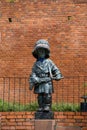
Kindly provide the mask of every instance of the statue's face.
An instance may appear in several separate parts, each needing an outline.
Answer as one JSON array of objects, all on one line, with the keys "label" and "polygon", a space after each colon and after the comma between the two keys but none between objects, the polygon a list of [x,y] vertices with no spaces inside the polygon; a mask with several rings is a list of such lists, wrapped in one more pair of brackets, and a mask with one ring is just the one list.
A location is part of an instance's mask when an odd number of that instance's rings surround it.
[{"label": "statue's face", "polygon": [[44,48],[40,48],[37,50],[38,58],[45,58],[46,52]]}]

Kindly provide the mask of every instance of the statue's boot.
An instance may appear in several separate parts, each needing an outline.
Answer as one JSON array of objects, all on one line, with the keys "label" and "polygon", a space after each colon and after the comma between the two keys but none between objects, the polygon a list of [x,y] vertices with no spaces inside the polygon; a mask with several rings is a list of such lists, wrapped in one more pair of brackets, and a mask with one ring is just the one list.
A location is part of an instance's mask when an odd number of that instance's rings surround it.
[{"label": "statue's boot", "polygon": [[44,109],[42,110],[46,111],[50,111],[51,110],[52,98],[51,94],[45,94],[44,97]]},{"label": "statue's boot", "polygon": [[50,105],[45,105],[44,107],[44,111],[50,111],[51,110]]}]

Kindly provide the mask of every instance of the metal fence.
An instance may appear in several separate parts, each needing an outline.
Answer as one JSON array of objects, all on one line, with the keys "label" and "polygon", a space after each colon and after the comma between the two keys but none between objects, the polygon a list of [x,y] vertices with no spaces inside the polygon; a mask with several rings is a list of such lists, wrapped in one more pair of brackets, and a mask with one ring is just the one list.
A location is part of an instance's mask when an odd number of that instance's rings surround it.
[{"label": "metal fence", "polygon": [[[30,103],[32,107],[35,107],[35,103],[37,102],[37,95],[33,93],[34,92],[29,90],[29,86],[28,77],[1,77],[0,80],[0,111],[22,111],[28,110],[29,105]],[[66,77],[63,79],[59,81],[54,81],[53,83],[54,89],[54,93],[52,94],[52,98],[53,104],[63,104],[61,105],[68,104],[66,105],[71,104],[74,106],[74,104],[75,104],[79,105],[82,101],[81,96],[86,95],[87,95],[87,76],[78,76],[74,77],[75,76],[71,77]]]}]

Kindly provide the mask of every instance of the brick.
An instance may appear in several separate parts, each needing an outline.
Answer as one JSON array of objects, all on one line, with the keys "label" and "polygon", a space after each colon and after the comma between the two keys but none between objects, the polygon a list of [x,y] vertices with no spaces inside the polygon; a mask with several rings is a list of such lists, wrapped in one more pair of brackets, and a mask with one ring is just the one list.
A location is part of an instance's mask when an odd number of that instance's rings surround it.
[{"label": "brick", "polygon": [[85,120],[82,120],[82,122],[87,123],[87,119],[83,119]]},{"label": "brick", "polygon": [[21,118],[20,119],[24,117],[21,115],[17,115],[17,118]]},{"label": "brick", "polygon": [[17,122],[22,122],[26,120],[22,118],[23,119],[17,118],[16,119]]},{"label": "brick", "polygon": [[15,115],[15,112],[9,112],[9,115]]},{"label": "brick", "polygon": [[62,122],[58,122],[58,126],[68,126],[69,124],[70,123],[66,123],[61,121]]},{"label": "brick", "polygon": [[34,127],[35,126],[26,126],[26,130],[35,130]]},{"label": "brick", "polygon": [[62,127],[57,127],[56,130],[67,130],[65,129],[70,130],[81,130],[81,128],[79,127],[71,127],[73,126],[69,127],[64,127],[60,126]]},{"label": "brick", "polygon": [[83,115],[79,112],[76,112],[75,115],[78,116]]},{"label": "brick", "polygon": [[17,117],[14,115],[9,115],[8,114],[7,119],[13,119]]},{"label": "brick", "polygon": [[23,125],[28,126],[32,126],[32,123],[30,122],[23,122]]},{"label": "brick", "polygon": [[14,117],[12,120],[12,118],[8,121],[13,122],[15,122],[16,119]]},{"label": "brick", "polygon": [[64,115],[71,116],[75,115],[75,113],[73,112],[65,112]]},{"label": "brick", "polygon": [[34,116],[32,115],[27,115],[26,117],[30,119],[31,117],[33,120]]},{"label": "brick", "polygon": [[58,114],[57,118],[64,119],[68,118],[66,117],[68,116],[61,116],[63,115],[59,116]]},{"label": "brick", "polygon": [[9,130],[10,129],[11,130],[15,130],[15,126],[10,126]]},{"label": "brick", "polygon": [[87,112],[81,112],[81,115],[87,116]]},{"label": "brick", "polygon": [[74,123],[75,121],[75,119],[66,119],[65,122],[67,122]]},{"label": "brick", "polygon": [[10,114],[8,113],[10,112],[3,112],[0,114],[4,116],[5,114],[5,116]]},{"label": "brick", "polygon": [[87,130],[87,127],[83,127],[82,130]]},{"label": "brick", "polygon": [[70,119],[72,119],[74,117],[72,116],[66,116]]},{"label": "brick", "polygon": [[58,112],[57,115],[64,115],[64,112]]},{"label": "brick", "polygon": [[7,122],[8,126],[16,126],[18,124],[15,122]]},{"label": "brick", "polygon": [[5,115],[0,117],[3,119],[7,118],[6,117]]},{"label": "brick", "polygon": [[74,116],[74,119],[84,119],[84,116]]},{"label": "brick", "polygon": [[5,130],[9,130],[11,128],[8,126],[2,126],[2,128],[0,129]]},{"label": "brick", "polygon": [[23,122],[17,122],[17,125],[22,126],[23,124]]},{"label": "brick", "polygon": [[26,112],[18,112],[14,113],[18,116],[19,115],[23,116],[21,115],[25,115]]},{"label": "brick", "polygon": [[26,126],[16,126],[16,129],[19,130],[26,130]]}]

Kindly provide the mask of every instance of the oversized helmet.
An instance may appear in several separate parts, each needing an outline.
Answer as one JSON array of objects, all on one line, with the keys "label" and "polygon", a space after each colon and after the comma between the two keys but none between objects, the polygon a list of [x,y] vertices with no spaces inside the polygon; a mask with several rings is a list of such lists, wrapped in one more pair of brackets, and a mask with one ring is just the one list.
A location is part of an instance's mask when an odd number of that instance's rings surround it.
[{"label": "oversized helmet", "polygon": [[49,58],[50,51],[50,47],[48,41],[43,39],[38,40],[35,44],[35,45],[34,49],[32,53],[35,58],[37,59],[38,57],[37,50],[40,48],[44,48],[46,50],[46,54],[45,58]]}]

